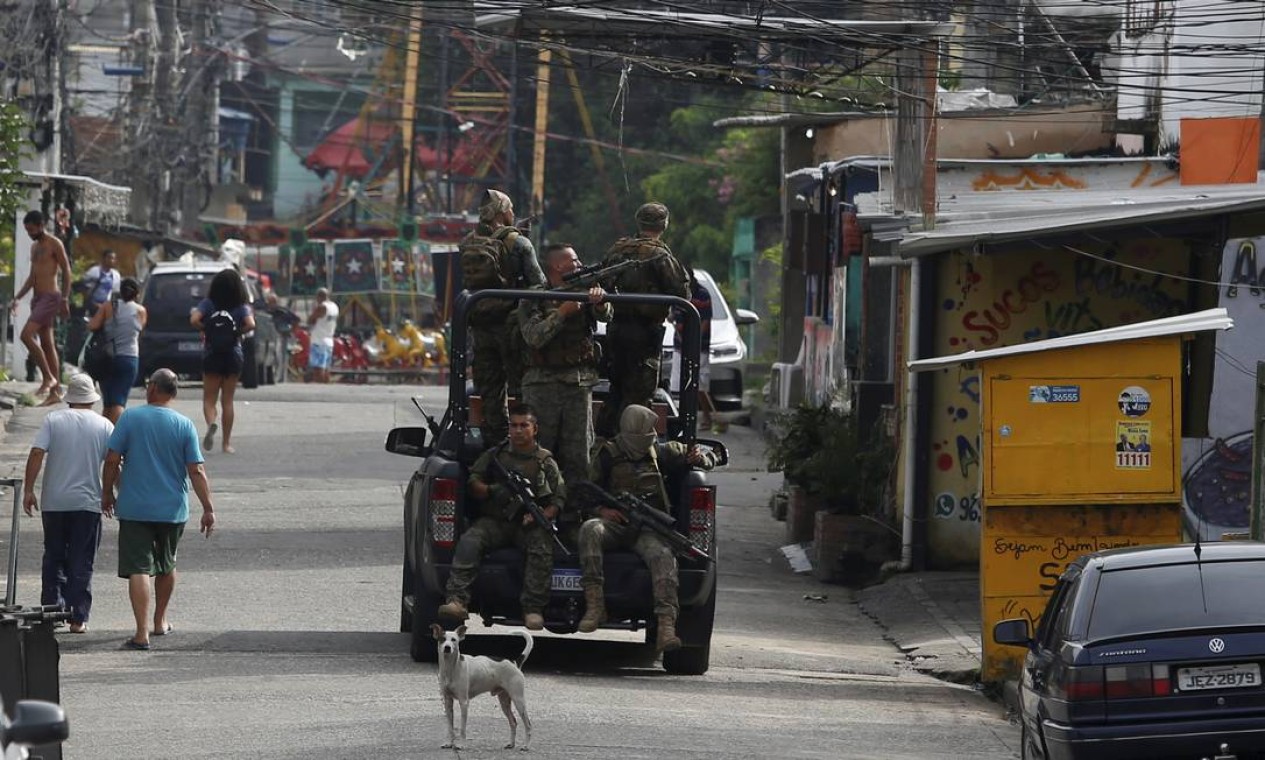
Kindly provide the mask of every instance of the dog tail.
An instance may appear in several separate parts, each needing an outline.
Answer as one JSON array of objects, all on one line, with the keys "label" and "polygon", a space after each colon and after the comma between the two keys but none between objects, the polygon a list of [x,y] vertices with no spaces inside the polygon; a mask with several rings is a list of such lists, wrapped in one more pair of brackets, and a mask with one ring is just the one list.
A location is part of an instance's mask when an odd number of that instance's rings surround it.
[{"label": "dog tail", "polygon": [[521,670],[527,660],[533,649],[534,643],[533,637],[525,631],[517,631],[525,640],[525,647],[523,651],[516,661],[516,666]]}]

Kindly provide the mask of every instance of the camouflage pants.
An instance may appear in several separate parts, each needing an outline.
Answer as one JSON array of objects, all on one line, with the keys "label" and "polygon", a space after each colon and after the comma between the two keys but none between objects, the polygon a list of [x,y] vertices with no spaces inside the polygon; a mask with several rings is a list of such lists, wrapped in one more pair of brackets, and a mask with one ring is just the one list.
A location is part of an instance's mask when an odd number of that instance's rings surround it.
[{"label": "camouflage pants", "polygon": [[607,330],[606,344],[609,348],[609,372],[610,394],[600,413],[596,426],[597,435],[608,438],[613,437],[618,431],[618,422],[623,409],[631,403],[651,407],[655,390],[659,383],[663,330],[662,324],[614,320]]},{"label": "camouflage pants", "polygon": [[593,442],[592,392],[590,387],[566,383],[536,383],[523,386],[523,400],[536,410],[539,428],[537,438],[539,444],[550,451],[559,463],[565,484],[571,484],[588,479],[588,461]]},{"label": "camouflage pants", "polygon": [[655,614],[676,618],[679,612],[678,593],[678,568],[675,555],[664,542],[651,532],[594,517],[584,522],[579,531],[578,546],[582,572],[581,585],[586,588],[603,586],[603,552],[610,549],[631,548],[643,561],[650,571]]},{"label": "camouflage pants", "polygon": [[471,372],[474,390],[482,399],[482,432],[485,445],[491,446],[506,439],[508,431],[507,396],[517,393],[523,370],[523,343],[517,319],[515,318],[505,324],[492,327],[471,327],[469,333],[473,341]]},{"label": "camouflage pants", "polygon": [[520,548],[526,555],[522,593],[520,599],[524,613],[541,610],[549,600],[554,555],[552,541],[544,530],[535,525],[523,526],[518,522],[491,517],[480,517],[463,533],[457,543],[446,590],[447,598],[459,600],[468,605],[470,598],[470,587],[476,578],[481,561],[487,553],[497,549],[513,546]]}]

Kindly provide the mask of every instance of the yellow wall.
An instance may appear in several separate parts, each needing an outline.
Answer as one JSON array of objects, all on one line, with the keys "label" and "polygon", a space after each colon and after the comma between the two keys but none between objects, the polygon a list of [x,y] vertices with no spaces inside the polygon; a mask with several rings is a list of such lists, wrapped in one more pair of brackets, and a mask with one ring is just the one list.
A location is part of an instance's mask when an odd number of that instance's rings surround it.
[{"label": "yellow wall", "polygon": [[[972,349],[993,348],[1169,316],[1187,311],[1185,282],[1119,267],[1058,247],[981,255],[953,252],[939,258],[937,329],[932,356],[949,355]],[[933,567],[973,566],[980,560],[981,481],[980,458],[980,383],[976,368],[954,367],[937,372],[933,380],[929,462],[929,561]],[[1120,242],[1117,246],[1085,244],[1076,248],[1148,270],[1187,274],[1188,251],[1180,242],[1151,239]]]}]

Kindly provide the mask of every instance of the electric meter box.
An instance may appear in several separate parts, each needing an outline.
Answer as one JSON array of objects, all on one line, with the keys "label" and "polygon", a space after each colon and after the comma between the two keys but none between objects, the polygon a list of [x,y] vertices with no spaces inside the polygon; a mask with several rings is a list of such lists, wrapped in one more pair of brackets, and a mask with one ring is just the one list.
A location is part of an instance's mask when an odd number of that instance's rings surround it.
[{"label": "electric meter box", "polygon": [[983,382],[982,434],[985,438],[984,503],[990,508],[1005,506],[1180,502],[1181,338],[1171,336],[993,358],[980,363]]}]

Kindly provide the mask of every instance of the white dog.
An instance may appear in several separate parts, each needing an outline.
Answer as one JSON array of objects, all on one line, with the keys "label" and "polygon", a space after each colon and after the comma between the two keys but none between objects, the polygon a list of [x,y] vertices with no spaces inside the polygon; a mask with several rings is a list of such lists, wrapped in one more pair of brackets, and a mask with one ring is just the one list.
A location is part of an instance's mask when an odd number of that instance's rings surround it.
[{"label": "white dog", "polygon": [[[441,747],[461,749],[466,738],[467,713],[470,699],[488,691],[497,697],[511,728],[511,738],[505,749],[516,747],[517,721],[511,709],[511,702],[522,720],[527,737],[519,750],[529,751],[531,737],[531,723],[526,711],[525,677],[521,669],[533,649],[533,639],[527,632],[518,631],[526,640],[524,651],[515,662],[497,660],[484,656],[467,656],[460,653],[460,643],[466,635],[466,626],[462,625],[453,631],[445,631],[440,625],[432,624],[432,632],[438,643],[439,667],[438,678],[448,724],[448,742]],[[461,730],[459,739],[455,736],[454,719],[454,699],[461,704]]]}]

